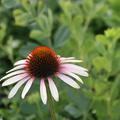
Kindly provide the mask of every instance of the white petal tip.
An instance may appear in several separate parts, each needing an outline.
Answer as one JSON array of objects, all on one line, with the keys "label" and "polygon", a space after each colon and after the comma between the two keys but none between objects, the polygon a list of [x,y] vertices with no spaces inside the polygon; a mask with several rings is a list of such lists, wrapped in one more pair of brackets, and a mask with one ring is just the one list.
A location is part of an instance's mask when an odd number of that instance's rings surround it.
[{"label": "white petal tip", "polygon": [[88,77],[90,75],[86,72],[82,73],[81,72],[81,76]]},{"label": "white petal tip", "polygon": [[59,102],[59,98],[56,98],[55,101],[58,102]]},{"label": "white petal tip", "polygon": [[84,82],[80,79],[77,80],[82,84],[84,84]]},{"label": "white petal tip", "polygon": [[26,98],[22,96],[21,98],[23,99]]},{"label": "white petal tip", "polygon": [[83,60],[78,60],[81,62],[83,62]]},{"label": "white petal tip", "polygon": [[47,99],[45,100],[46,99],[42,99],[43,104],[47,105],[45,104],[47,104]]},{"label": "white petal tip", "polygon": [[8,85],[4,83],[3,82],[2,87],[6,86]]},{"label": "white petal tip", "polygon": [[86,69],[84,70],[88,71],[88,69]]},{"label": "white petal tip", "polygon": [[13,96],[8,96],[8,99],[11,99],[12,97]]},{"label": "white petal tip", "polygon": [[21,97],[23,100],[25,97],[25,95],[22,94]]},{"label": "white petal tip", "polygon": [[1,78],[0,81],[4,80],[4,78]]},{"label": "white petal tip", "polygon": [[6,74],[12,71],[10,70],[6,72]]},{"label": "white petal tip", "polygon": [[90,76],[88,75],[90,74],[86,73],[86,77]]},{"label": "white petal tip", "polygon": [[79,89],[80,89],[80,86],[77,86],[74,88]]},{"label": "white petal tip", "polygon": [[73,86],[72,87],[76,89],[80,89],[80,87],[77,83]]},{"label": "white petal tip", "polygon": [[12,71],[7,71],[6,74],[10,73]]},{"label": "white petal tip", "polygon": [[47,103],[47,101],[43,101],[43,104],[46,105]]}]

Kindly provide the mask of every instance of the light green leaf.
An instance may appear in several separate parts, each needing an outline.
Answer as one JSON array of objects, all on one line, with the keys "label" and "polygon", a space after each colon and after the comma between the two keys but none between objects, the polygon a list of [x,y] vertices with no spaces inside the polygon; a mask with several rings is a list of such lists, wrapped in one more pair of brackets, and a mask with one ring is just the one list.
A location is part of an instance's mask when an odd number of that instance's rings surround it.
[{"label": "light green leaf", "polygon": [[1,23],[0,26],[0,44],[2,42],[4,37],[5,37],[6,31],[6,24],[5,23]]},{"label": "light green leaf", "polygon": [[65,107],[65,111],[69,113],[72,117],[77,119],[77,118],[81,116],[81,113],[80,113],[78,108],[77,108],[72,105],[69,105]]},{"label": "light green leaf", "polygon": [[111,70],[111,62],[108,58],[107,60],[107,57],[103,57],[97,56],[99,57],[95,57],[93,60],[93,64],[97,71],[104,70],[108,71],[109,73]]},{"label": "light green leaf", "polygon": [[39,30],[32,30],[30,33],[30,37],[38,41],[39,42],[41,42],[41,40],[44,40],[49,38],[48,34],[43,32]]},{"label": "light green leaf", "polygon": [[31,22],[33,19],[29,14],[20,9],[17,9],[13,11],[13,15],[15,18],[15,24],[21,26],[27,26],[27,24],[31,23]]},{"label": "light green leaf", "polygon": [[27,45],[22,46],[20,50],[19,51],[20,55],[25,58],[26,58],[26,57],[34,48],[38,46],[38,45],[34,43],[28,42]]},{"label": "light green leaf", "polygon": [[112,120],[119,120],[120,119],[120,115],[118,111],[120,111],[120,100],[116,100],[116,102],[115,100],[111,106],[112,106],[112,111],[111,112],[112,116]]},{"label": "light green leaf", "polygon": [[107,40],[106,36],[102,35],[97,35],[96,38],[96,40],[100,42],[104,45],[108,45],[109,43],[108,38]]},{"label": "light green leaf", "polygon": [[1,0],[2,4],[7,8],[10,9],[8,8],[13,8],[19,5],[19,0]]},{"label": "light green leaf", "polygon": [[70,31],[69,31],[68,27],[64,26],[60,26],[56,32],[54,36],[54,46],[57,47],[58,47],[64,44],[65,41],[69,39],[70,35]]}]

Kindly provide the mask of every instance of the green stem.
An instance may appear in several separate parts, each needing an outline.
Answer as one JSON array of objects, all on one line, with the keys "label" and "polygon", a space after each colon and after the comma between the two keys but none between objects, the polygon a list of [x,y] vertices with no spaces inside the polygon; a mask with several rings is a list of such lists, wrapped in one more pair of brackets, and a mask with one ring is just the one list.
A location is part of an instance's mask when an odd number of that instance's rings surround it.
[{"label": "green stem", "polygon": [[57,120],[55,114],[55,109],[52,97],[50,93],[49,87],[47,82],[47,86],[46,84],[47,88],[48,100],[49,107],[51,116],[51,120]]},{"label": "green stem", "polygon": [[37,114],[40,119],[40,120],[44,120],[43,117],[43,116],[40,109],[39,104],[39,102],[34,103],[36,104]]}]

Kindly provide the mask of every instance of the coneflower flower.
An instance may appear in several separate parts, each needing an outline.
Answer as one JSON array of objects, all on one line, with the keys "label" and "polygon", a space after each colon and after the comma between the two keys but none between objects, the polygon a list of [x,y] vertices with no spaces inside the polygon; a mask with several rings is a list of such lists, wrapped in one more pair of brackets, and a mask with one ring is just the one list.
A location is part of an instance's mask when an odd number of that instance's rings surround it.
[{"label": "coneflower flower", "polygon": [[24,98],[28,92],[33,83],[36,78],[38,78],[40,83],[40,90],[41,98],[44,104],[48,103],[47,102],[47,97],[46,82],[48,82],[48,84],[51,94],[55,100],[55,101],[59,101],[59,94],[56,86],[53,80],[53,76],[55,76],[69,85],[77,89],[81,88],[80,87],[77,82],[74,81],[77,80],[82,83],[84,83],[83,82],[78,75],[84,76],[88,76],[87,69],[77,65],[72,64],[74,63],[81,62],[81,60],[77,60],[73,57],[67,57],[69,58],[61,57],[55,53],[52,49],[44,46],[41,47],[37,47],[34,49],[32,51],[28,56],[27,58],[19,61],[14,64],[14,68],[8,71],[6,76],[5,76],[0,80],[5,80],[2,85],[3,86],[7,86],[16,83],[16,84],[11,90],[8,96],[8,98],[12,98],[17,92],[22,85],[25,84],[25,86],[22,92],[22,98]]}]

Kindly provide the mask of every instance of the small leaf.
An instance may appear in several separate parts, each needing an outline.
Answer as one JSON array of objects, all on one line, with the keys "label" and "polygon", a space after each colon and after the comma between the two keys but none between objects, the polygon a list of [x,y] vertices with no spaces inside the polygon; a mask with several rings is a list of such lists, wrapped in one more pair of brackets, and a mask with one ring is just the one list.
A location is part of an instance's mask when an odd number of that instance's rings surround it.
[{"label": "small leaf", "polygon": [[96,38],[96,40],[103,44],[104,45],[108,45],[109,43],[108,38],[107,40],[106,36],[102,35],[97,35]]},{"label": "small leaf", "polygon": [[111,99],[113,100],[117,98],[118,96],[119,98],[120,88],[119,90],[120,82],[120,74],[115,80],[113,84],[112,83],[111,92]]},{"label": "small leaf", "polygon": [[33,19],[29,14],[20,9],[17,9],[13,11],[13,15],[15,18],[15,24],[21,26],[25,26],[30,23]]},{"label": "small leaf", "polygon": [[29,104],[23,103],[22,103],[20,107],[21,108],[21,112],[25,114],[35,114],[36,113],[36,109],[35,106]]},{"label": "small leaf", "polygon": [[112,105],[112,113],[111,111],[112,115],[112,120],[119,120],[120,119],[120,115],[118,111],[120,111],[120,100],[118,100],[114,101],[114,103]]},{"label": "small leaf", "polygon": [[49,36],[47,36],[47,34],[39,30],[32,30],[30,34],[30,37],[38,41],[39,42],[41,42],[41,40],[44,40],[49,38]]},{"label": "small leaf", "polygon": [[19,5],[19,1],[17,0],[3,0],[1,1],[4,6],[9,9],[10,8],[11,8],[15,7]]},{"label": "small leaf", "polygon": [[59,27],[54,36],[54,46],[57,47],[63,45],[65,41],[69,39],[70,33],[69,29],[67,28],[69,27],[64,26],[60,26],[62,27]]},{"label": "small leaf", "polygon": [[51,27],[52,29],[53,21],[53,15],[51,10],[49,8],[48,13],[48,20],[49,24]]},{"label": "small leaf", "polygon": [[105,57],[103,57],[97,56],[99,57],[95,57],[93,60],[93,64],[95,67],[97,71],[99,71],[103,69],[109,72],[111,71],[111,61]]},{"label": "small leaf", "polygon": [[38,46],[38,45],[34,43],[28,42],[28,44],[23,46],[22,48],[21,46],[20,52],[19,50],[20,55],[24,57],[25,59],[26,57],[31,51],[33,49]]},{"label": "small leaf", "polygon": [[6,32],[6,24],[5,23],[1,23],[0,26],[0,44],[5,36]]},{"label": "small leaf", "polygon": [[69,113],[73,118],[77,118],[81,116],[81,114],[78,109],[71,105],[69,105],[65,107],[65,111]]},{"label": "small leaf", "polygon": [[[107,102],[104,100],[95,100],[94,103],[93,107],[94,107],[96,114],[97,115],[99,119],[104,120],[107,120],[108,116],[107,112],[106,114],[107,108]],[[107,119],[105,119],[105,118],[106,118]]]}]

